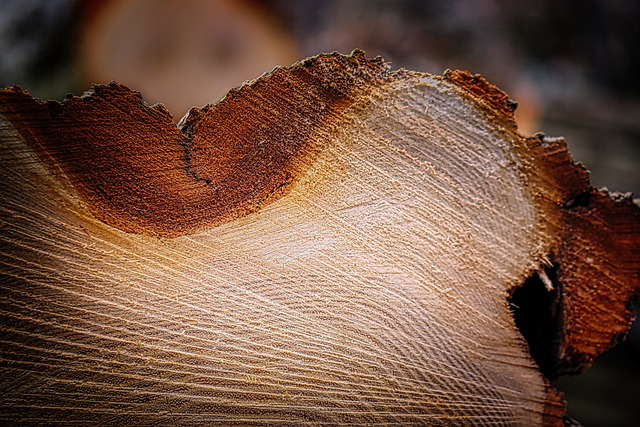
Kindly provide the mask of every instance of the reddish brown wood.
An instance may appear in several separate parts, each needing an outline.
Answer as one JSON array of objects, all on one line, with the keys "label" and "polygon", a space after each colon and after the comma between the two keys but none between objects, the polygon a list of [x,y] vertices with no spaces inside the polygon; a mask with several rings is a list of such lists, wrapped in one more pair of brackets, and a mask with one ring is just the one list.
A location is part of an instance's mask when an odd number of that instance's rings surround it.
[{"label": "reddish brown wood", "polygon": [[360,50],[348,57],[336,54],[314,57],[287,68],[278,68],[269,75],[232,91],[217,105],[193,110],[177,127],[170,113],[160,104],[148,107],[139,93],[119,84],[95,85],[91,92],[81,97],[68,97],[63,103],[38,101],[17,87],[0,91],[0,111],[11,120],[43,159],[53,167],[61,169],[97,217],[116,228],[136,233],[173,237],[194,232],[252,212],[283,194],[295,178],[299,160],[321,148],[314,145],[311,136],[334,116],[357,100],[357,95],[389,74],[389,67],[380,59],[367,60]]},{"label": "reddish brown wood", "polygon": [[558,278],[563,288],[564,339],[559,349],[557,374],[579,371],[591,364],[595,358],[624,337],[633,319],[633,313],[630,302],[637,298],[640,291],[640,209],[634,204],[631,194],[619,194],[593,188],[571,200],[564,207],[564,220],[567,225],[557,256]]}]

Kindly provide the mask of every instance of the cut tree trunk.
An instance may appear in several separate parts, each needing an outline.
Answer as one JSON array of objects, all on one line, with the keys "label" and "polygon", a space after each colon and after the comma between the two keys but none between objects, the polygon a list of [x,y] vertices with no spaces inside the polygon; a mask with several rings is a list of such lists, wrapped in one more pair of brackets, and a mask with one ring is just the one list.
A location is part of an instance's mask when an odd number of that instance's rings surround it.
[{"label": "cut tree trunk", "polygon": [[563,139],[520,136],[513,121],[514,102],[482,78],[463,72],[446,72],[442,77],[402,70],[392,72],[384,61],[355,53],[321,55],[271,73],[230,92],[218,105],[192,110],[177,126],[163,105],[147,106],[139,93],[117,84],[95,86],[91,92],[59,102],[42,102],[16,87],[0,91],[1,297],[0,421],[13,423],[190,424],[341,425],[563,425],[564,403],[548,379],[582,369],[626,332],[632,316],[626,305],[640,288],[640,211],[630,197],[590,188],[585,168],[572,162]]}]

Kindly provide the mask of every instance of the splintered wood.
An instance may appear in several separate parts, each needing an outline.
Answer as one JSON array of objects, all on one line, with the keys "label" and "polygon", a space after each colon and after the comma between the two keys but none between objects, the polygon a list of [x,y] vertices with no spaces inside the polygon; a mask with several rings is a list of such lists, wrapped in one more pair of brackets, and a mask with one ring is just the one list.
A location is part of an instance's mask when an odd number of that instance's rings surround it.
[{"label": "splintered wood", "polygon": [[553,264],[556,274],[547,280],[560,294],[558,309],[564,316],[546,373],[548,377],[586,366],[628,328],[632,316],[626,305],[640,287],[640,212],[630,198],[590,188],[585,169],[572,163],[563,139],[520,136],[513,119],[514,102],[482,78],[462,72],[447,72],[443,77],[402,70],[392,72],[384,61],[355,53],[321,55],[271,73],[230,92],[220,104],[192,110],[177,125],[162,105],[147,106],[139,94],[119,84],[96,86],[82,97],[44,103],[15,87],[0,91],[1,295],[0,421],[36,423],[287,425],[562,425],[565,404],[536,365],[510,311],[507,296],[525,280]]}]

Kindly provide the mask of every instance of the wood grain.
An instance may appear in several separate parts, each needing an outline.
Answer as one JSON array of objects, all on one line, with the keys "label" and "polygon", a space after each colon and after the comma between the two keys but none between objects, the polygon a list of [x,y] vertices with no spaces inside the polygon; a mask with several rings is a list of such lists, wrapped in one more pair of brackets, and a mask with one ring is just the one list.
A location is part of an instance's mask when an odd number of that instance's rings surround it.
[{"label": "wood grain", "polygon": [[[368,60],[357,51],[350,56],[321,55],[263,77],[230,94],[218,105],[192,111],[176,127],[163,107],[147,107],[139,95],[119,85],[99,86],[89,95],[46,105],[13,88],[0,96],[1,225],[0,360],[2,420],[16,423],[207,425],[562,425],[563,403],[531,358],[528,345],[514,322],[507,299],[511,291],[552,261],[559,263],[567,313],[584,304],[603,304],[602,315],[586,310],[567,324],[567,333],[556,349],[572,348],[557,359],[557,365],[582,365],[603,349],[601,339],[623,333],[630,316],[622,303],[639,290],[637,257],[618,258],[621,251],[638,254],[640,229],[637,207],[590,188],[584,170],[572,163],[562,139],[522,137],[516,130],[507,96],[479,77],[455,71],[442,77],[402,70],[392,73],[381,59]],[[596,302],[583,294],[587,264],[609,279]],[[575,210],[570,203],[587,190],[593,194],[588,210]],[[599,249],[591,261],[579,251],[586,247]],[[599,326],[597,345],[586,330]],[[605,296],[619,292],[610,305]]]}]

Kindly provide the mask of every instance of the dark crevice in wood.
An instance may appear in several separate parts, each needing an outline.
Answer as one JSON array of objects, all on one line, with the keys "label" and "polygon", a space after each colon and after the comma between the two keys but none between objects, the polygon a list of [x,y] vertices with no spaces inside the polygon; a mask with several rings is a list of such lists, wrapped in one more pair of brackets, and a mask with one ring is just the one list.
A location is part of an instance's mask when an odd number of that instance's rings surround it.
[{"label": "dark crevice in wood", "polygon": [[553,289],[548,289],[541,278],[540,273],[536,272],[527,279],[522,286],[515,288],[509,297],[509,302],[516,325],[528,343],[530,354],[544,375],[551,381],[559,375],[557,370],[560,359],[560,348],[562,344],[564,330],[565,326],[563,308],[563,294],[562,284],[557,279],[557,265],[544,268],[544,272],[553,285]]},{"label": "dark crevice in wood", "polygon": [[587,191],[580,194],[566,202],[563,206],[563,208],[568,209],[572,209],[581,207],[588,208],[590,205],[591,195],[591,191]]},{"label": "dark crevice in wood", "polygon": [[198,175],[193,166],[193,158],[191,146],[191,138],[188,132],[184,132],[186,136],[186,138],[179,142],[180,146],[183,148],[184,154],[184,169],[187,175],[192,178],[196,182],[201,182],[209,186],[213,185],[212,184],[212,180],[208,178],[204,178]]}]

